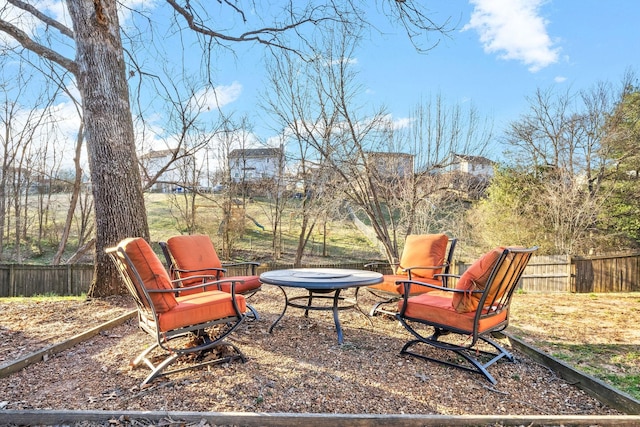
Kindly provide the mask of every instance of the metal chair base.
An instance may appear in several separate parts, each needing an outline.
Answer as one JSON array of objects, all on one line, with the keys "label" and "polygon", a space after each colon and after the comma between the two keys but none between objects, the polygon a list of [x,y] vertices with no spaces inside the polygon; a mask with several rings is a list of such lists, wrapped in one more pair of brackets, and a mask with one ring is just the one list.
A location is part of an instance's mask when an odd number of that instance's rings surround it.
[{"label": "metal chair base", "polygon": [[[488,372],[487,368],[499,360],[505,358],[513,363],[515,360],[514,356],[495,341],[485,336],[479,336],[478,340],[488,344],[496,350],[494,351],[480,350],[477,345],[472,347],[467,347],[437,340],[439,337],[448,334],[437,330],[434,334],[427,338],[415,339],[408,342],[404,345],[400,353],[408,355],[426,361],[431,361],[442,364],[481,374],[483,376],[494,385],[497,383],[496,379]],[[468,364],[463,364],[428,356],[410,351],[410,347],[421,343],[443,350],[451,351],[466,360]],[[488,361],[484,362],[480,361],[480,355],[492,357]]]},{"label": "metal chair base", "polygon": [[[182,350],[179,352],[167,352],[165,358],[155,363],[147,356],[160,345],[156,342],[141,352],[130,364],[132,370],[144,364],[152,371],[143,381],[139,387],[144,387],[152,381],[157,378],[184,371],[210,365],[215,365],[229,363],[239,359],[242,363],[246,362],[246,358],[239,348],[233,344],[225,341],[221,341],[215,345],[202,350],[191,352],[186,352]],[[225,347],[231,348],[233,354],[226,356],[210,360],[206,360],[208,356],[216,350]],[[182,357],[186,358],[189,357],[195,358],[195,362],[188,363],[188,366],[168,370],[166,369]]]}]

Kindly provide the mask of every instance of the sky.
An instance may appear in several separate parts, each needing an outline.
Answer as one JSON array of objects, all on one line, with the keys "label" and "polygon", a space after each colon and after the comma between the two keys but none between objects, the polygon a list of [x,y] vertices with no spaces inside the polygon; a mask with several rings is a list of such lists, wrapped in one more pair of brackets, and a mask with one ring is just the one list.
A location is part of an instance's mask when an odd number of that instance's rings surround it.
[{"label": "sky", "polygon": [[[425,54],[418,53],[401,31],[382,25],[390,33],[383,35],[373,35],[370,40],[365,40],[358,54],[356,68],[365,88],[366,102],[375,105],[385,105],[397,121],[407,117],[413,107],[424,99],[440,94],[450,103],[461,104],[471,103],[484,115],[493,120],[495,133],[499,135],[509,122],[516,120],[530,108],[526,97],[532,97],[537,89],[565,91],[589,90],[599,82],[620,83],[625,72],[631,69],[640,74],[640,0],[441,0],[427,2],[431,17],[437,22],[444,22],[448,17],[457,28],[440,40],[439,44]],[[226,107],[243,110],[245,101],[251,102],[252,95],[262,86],[254,68],[249,75],[240,68],[230,67],[221,76],[221,84],[234,88],[238,98]],[[499,157],[503,154],[497,144],[490,156]]]},{"label": "sky", "polygon": [[[362,88],[361,101],[370,106],[386,106],[394,121],[403,122],[419,102],[441,95],[447,103],[461,105],[471,104],[484,116],[493,120],[496,139],[507,125],[526,112],[529,106],[527,98],[534,95],[537,89],[546,89],[578,91],[591,88],[600,82],[619,83],[626,71],[632,70],[640,74],[640,0],[424,0],[429,18],[436,22],[450,21],[456,27],[445,37],[431,38],[439,44],[426,53],[418,53],[401,29],[390,25],[379,13],[370,15],[384,34],[373,33],[365,39],[356,54],[354,65]],[[246,49],[238,46],[235,53],[217,56],[214,73],[218,105],[227,113],[246,114],[256,123],[255,130],[261,140],[266,141],[275,136],[258,107],[258,96],[265,86],[265,75],[258,48]],[[38,0],[40,6],[60,20],[65,21],[65,12],[58,0]],[[131,0],[132,6],[154,8],[159,0]],[[488,155],[492,160],[501,161],[502,148],[495,143]],[[59,110],[69,117],[75,116],[60,105]],[[78,129],[76,124],[69,124],[68,130]]]},{"label": "sky", "polygon": [[[538,89],[578,90],[590,88],[600,81],[620,82],[626,69],[633,69],[640,73],[640,1],[632,0],[473,0],[475,1],[428,2],[435,9],[444,4],[453,18],[459,12],[460,28],[426,55],[414,54],[409,47],[399,46],[393,50],[394,40],[390,39],[382,46],[384,50],[396,52],[392,65],[387,63],[389,58],[369,54],[363,55],[361,62],[363,69],[376,70],[368,74],[368,83],[375,97],[388,102],[392,111],[404,115],[404,108],[416,92],[426,94],[440,92],[449,100],[460,103],[471,102],[483,113],[494,117],[496,129],[503,129],[510,121],[515,120],[528,109],[527,99]],[[391,84],[383,84],[393,75],[403,75]]]}]

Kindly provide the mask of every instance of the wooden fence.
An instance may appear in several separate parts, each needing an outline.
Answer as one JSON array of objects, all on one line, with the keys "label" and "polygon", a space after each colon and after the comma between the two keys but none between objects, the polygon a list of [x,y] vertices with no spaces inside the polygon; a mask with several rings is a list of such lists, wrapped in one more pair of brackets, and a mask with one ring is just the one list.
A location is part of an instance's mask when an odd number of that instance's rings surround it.
[{"label": "wooden fence", "polygon": [[569,291],[579,293],[587,293],[592,292],[596,293],[609,292],[636,292],[640,291],[640,254],[636,253],[627,255],[609,256],[577,257],[572,258],[572,268],[573,280]]},{"label": "wooden fence", "polygon": [[[579,293],[640,292],[640,253],[618,256],[579,257],[559,256],[534,256],[527,267],[519,286],[523,290],[529,292],[554,293],[571,292]],[[0,297],[30,296],[39,295],[80,295],[87,292],[93,276],[93,265],[38,266],[30,265],[7,264],[0,266]],[[292,268],[292,264],[276,263],[262,264],[258,269],[258,273],[275,269]],[[307,265],[304,267],[363,268],[363,262],[362,263],[338,264]],[[453,272],[460,274],[468,267],[468,263],[457,261]],[[230,270],[229,275],[241,273]]]},{"label": "wooden fence", "polygon": [[87,292],[93,276],[93,265],[83,264],[48,266],[17,264],[0,265],[0,297],[30,296],[39,295],[80,295]]}]

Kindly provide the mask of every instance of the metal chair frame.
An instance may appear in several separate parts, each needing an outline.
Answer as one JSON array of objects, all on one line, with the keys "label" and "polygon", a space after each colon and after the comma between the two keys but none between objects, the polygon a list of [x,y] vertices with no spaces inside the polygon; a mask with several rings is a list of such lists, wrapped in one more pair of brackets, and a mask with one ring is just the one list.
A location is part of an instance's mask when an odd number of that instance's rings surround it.
[{"label": "metal chair frame", "polygon": [[[183,269],[178,268],[170,251],[166,242],[160,241],[159,245],[163,253],[170,276],[174,280],[180,279],[180,273],[196,273],[202,271],[214,271],[216,275],[205,275],[199,276],[205,281],[220,281],[220,275],[228,272],[228,268],[240,267],[244,268],[246,275],[257,276],[257,268],[261,263],[251,261],[241,262],[222,262],[222,268],[209,267],[195,270]],[[251,318],[259,321],[259,315],[257,311],[252,305],[247,303],[247,307],[251,313]],[[260,287],[246,292],[238,292],[248,299],[260,290]],[[192,280],[197,276],[190,276],[182,280]]]},{"label": "metal chair frame", "polygon": [[[245,314],[241,313],[236,301],[234,288],[237,280],[230,279],[214,282],[208,282],[183,289],[195,289],[214,286],[224,282],[231,283],[231,295],[235,316],[214,319],[201,323],[164,331],[158,328],[159,323],[158,315],[150,294],[163,293],[171,293],[175,295],[176,290],[147,289],[137,269],[122,247],[113,247],[105,250],[113,261],[120,275],[136,304],[138,313],[138,322],[140,329],[155,338],[155,342],[145,349],[129,363],[133,369],[144,363],[152,372],[140,384],[145,386],[155,379],[178,372],[203,366],[227,363],[235,360],[239,360],[244,363],[247,359],[237,346],[225,340],[229,335],[238,328],[245,318]],[[184,367],[168,370],[170,365],[186,354],[194,354],[196,362]],[[230,355],[210,360],[204,359],[215,350],[225,346],[232,348]],[[164,358],[156,364],[147,356],[157,348],[163,349]],[[171,345],[174,340],[187,337],[191,339],[190,345],[182,348],[175,347]],[[171,281],[176,285],[181,279]],[[140,285],[135,287],[134,281]]]},{"label": "metal chair frame", "polygon": [[[481,295],[474,315],[472,329],[462,329],[443,323],[405,316],[407,305],[412,297],[405,293],[401,307],[395,317],[415,338],[404,345],[400,353],[427,361],[431,361],[481,374],[494,385],[498,382],[486,369],[503,358],[513,362],[516,358],[492,338],[492,334],[504,330],[508,325],[509,318],[508,313],[511,299],[530,257],[537,248],[505,248],[494,265],[483,290],[466,290],[441,287],[416,281],[402,281],[407,291],[410,285],[421,285],[436,291]],[[461,363],[429,356],[410,350],[414,345],[425,344],[441,350],[451,351],[466,361]],[[507,309],[505,319],[494,325],[481,329],[480,321],[503,313]],[[451,333],[460,337],[466,337],[466,341],[461,344],[440,340]],[[433,335],[427,336],[417,329],[425,326],[433,328]],[[505,263],[510,274],[496,281],[498,271],[504,271]],[[489,345],[489,351],[479,347],[480,342]]]},{"label": "metal chair frame", "polygon": [[[402,268],[407,274],[407,280],[412,280],[412,270],[425,269],[431,269],[433,270],[442,269],[442,273],[434,275],[434,278],[439,278],[442,282],[444,287],[448,287],[448,279],[452,276],[450,273],[453,260],[453,255],[457,242],[457,238],[450,238],[448,246],[446,259],[444,264],[437,266],[413,266]],[[371,317],[381,314],[394,317],[398,312],[383,308],[384,306],[397,302],[403,298],[403,294],[394,293],[368,287],[367,291],[382,301],[376,302],[372,307],[369,313]],[[365,264],[365,268],[372,270],[376,270],[382,265],[388,268],[391,268],[393,272],[399,267],[399,263],[391,263],[373,262]]]}]

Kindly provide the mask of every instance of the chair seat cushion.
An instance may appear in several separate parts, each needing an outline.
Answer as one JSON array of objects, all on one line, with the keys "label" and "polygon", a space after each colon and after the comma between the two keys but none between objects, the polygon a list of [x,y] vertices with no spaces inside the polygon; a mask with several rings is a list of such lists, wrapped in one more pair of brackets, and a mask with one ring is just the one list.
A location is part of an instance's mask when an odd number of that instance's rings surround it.
[{"label": "chair seat cushion", "polygon": [[[160,331],[167,331],[182,327],[204,323],[210,321],[236,316],[231,296],[229,293],[221,291],[209,291],[191,294],[186,296],[181,296],[176,298],[177,304],[169,311],[158,315]],[[244,296],[240,295],[236,295],[236,302],[241,313],[246,312],[246,302]]]},{"label": "chair seat cushion", "polygon": [[[404,285],[395,283],[401,280],[407,280],[408,278],[406,274],[404,275],[383,275],[383,282],[379,284],[369,286],[369,288],[389,294],[394,294],[400,296],[404,295]],[[410,287],[410,295],[416,295],[427,292],[433,291],[433,289],[413,284]],[[416,278],[416,280],[438,286],[442,286],[442,282],[438,279],[420,278]]]},{"label": "chair seat cushion", "polygon": [[180,235],[171,237],[167,241],[167,245],[171,254],[175,257],[176,260],[181,260],[178,264],[178,268],[188,270],[194,270],[201,269],[205,266],[211,268],[221,268],[222,264],[219,258],[211,240],[207,235]]},{"label": "chair seat cushion", "polygon": [[[221,271],[214,269],[222,269],[222,264],[209,237],[205,235],[181,235],[168,238],[166,243],[172,258],[173,263],[178,270],[187,270],[178,273],[178,277],[181,278],[181,287],[189,287],[203,282],[202,277],[189,280],[188,278],[192,276],[212,276],[206,281],[210,281],[222,279],[224,275]],[[183,292],[184,295],[201,291],[196,290],[192,291]]]},{"label": "chair seat cushion", "polygon": [[[452,304],[452,299],[454,292],[438,291],[434,291],[409,298],[406,310],[404,314],[405,317],[422,321],[429,324],[435,324],[450,327],[468,333],[472,333],[475,313],[473,312],[460,313],[455,310]],[[478,333],[486,331],[498,325],[507,319],[508,310],[498,311],[495,315],[480,318]],[[404,303],[403,300],[398,303],[398,309],[401,310]]]},{"label": "chair seat cushion", "polygon": [[[205,235],[183,235],[170,237],[167,241],[167,245],[171,254],[173,261],[178,269],[194,271],[179,273],[180,278],[184,279],[181,286],[186,287],[196,285],[203,282],[202,278],[187,279],[192,276],[202,276],[209,275],[212,277],[208,281],[220,280],[226,277],[244,281],[244,283],[236,283],[235,287],[236,293],[242,294],[254,291],[260,288],[261,284],[257,275],[235,276],[225,275],[222,271],[210,270],[223,268],[214,246],[210,238]],[[223,291],[230,292],[231,287],[231,283],[223,283],[220,287]],[[201,292],[200,290],[182,291],[181,296],[189,295],[195,293]]]}]

